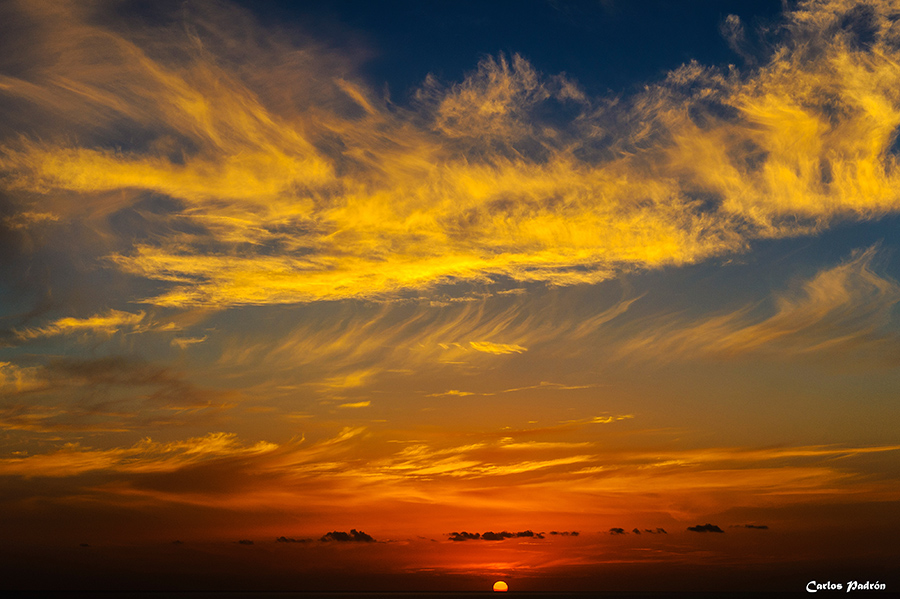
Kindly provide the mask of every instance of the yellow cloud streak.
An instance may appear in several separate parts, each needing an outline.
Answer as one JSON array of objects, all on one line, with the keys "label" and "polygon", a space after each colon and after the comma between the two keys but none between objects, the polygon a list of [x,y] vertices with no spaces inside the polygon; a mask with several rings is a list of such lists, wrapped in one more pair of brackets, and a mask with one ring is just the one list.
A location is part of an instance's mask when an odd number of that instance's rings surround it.
[{"label": "yellow cloud streak", "polygon": [[[10,191],[46,193],[63,190],[86,196],[121,190],[150,190],[186,202],[180,216],[203,226],[203,233],[167,233],[165,238],[110,257],[125,272],[172,283],[167,291],[144,300],[163,306],[266,304],[354,298],[387,299],[400,292],[458,280],[490,281],[499,278],[563,285],[598,282],[623,269],[688,264],[743,249],[753,237],[795,235],[826,225],[835,218],[868,218],[900,209],[896,160],[888,151],[900,122],[900,69],[895,50],[885,41],[863,52],[846,35],[820,40],[813,60],[802,42],[789,42],[764,66],[742,77],[688,64],[637,97],[621,121],[645,124],[607,132],[619,137],[604,160],[585,160],[579,152],[607,125],[609,114],[585,112],[566,131],[532,122],[531,110],[549,97],[587,107],[587,100],[570,81],[540,75],[521,57],[484,60],[464,82],[445,90],[430,80],[419,98],[432,119],[430,128],[401,111],[389,109],[348,76],[328,82],[333,105],[339,99],[363,113],[352,117],[314,97],[290,109],[259,95],[274,88],[264,72],[248,77],[243,63],[217,59],[184,40],[166,39],[190,58],[176,65],[120,34],[83,23],[73,14],[74,26],[38,43],[72,51],[65,70],[3,81],[3,93],[54,105],[70,95],[94,110],[109,109],[161,134],[148,150],[112,150],[26,139],[4,146],[0,160]],[[840,17],[838,6],[809,4],[788,15],[788,26],[797,38],[831,27]],[[272,56],[248,48],[245,60],[269,64]],[[889,25],[886,4],[877,19],[882,36]],[[516,147],[522,140],[539,149],[534,156]],[[308,65],[298,76],[323,78]]]},{"label": "yellow cloud streak", "polygon": [[470,341],[469,344],[474,350],[491,354],[499,354],[522,353],[528,350],[527,348],[513,344],[501,344],[484,341]]},{"label": "yellow cloud streak", "polygon": [[92,471],[129,472],[170,472],[211,459],[233,456],[247,456],[270,452],[279,446],[265,442],[260,442],[251,446],[238,445],[235,434],[219,433],[210,433],[206,436],[168,443],[157,443],[148,438],[130,447],[102,450],[85,448],[75,444],[68,444],[56,452],[29,456],[0,459],[0,474],[6,475],[62,477],[73,476]]},{"label": "yellow cloud streak", "polygon": [[16,333],[19,338],[28,339],[64,334],[95,332],[111,335],[124,328],[132,328],[136,326],[144,319],[145,315],[143,311],[136,313],[131,313],[115,310],[110,310],[105,314],[99,314],[83,319],[68,317],[59,319],[44,327],[33,329],[26,329]]},{"label": "yellow cloud streak", "polygon": [[900,300],[900,285],[895,281],[882,277],[873,270],[873,262],[877,257],[877,246],[855,252],[843,263],[821,271],[792,294],[782,293],[775,297],[775,312],[766,318],[752,318],[752,306],[742,308],[734,312],[693,321],[681,321],[671,318],[653,323],[643,323],[645,331],[635,335],[623,343],[622,354],[647,355],[669,360],[695,355],[698,350],[711,355],[731,356],[754,351],[773,352],[787,351],[794,356],[843,348],[850,349],[864,344],[897,343],[896,336],[886,332],[893,308]]},{"label": "yellow cloud streak", "polygon": [[[381,298],[405,289],[426,287],[453,279],[485,280],[502,275],[521,281],[547,280],[560,285],[598,281],[609,277],[615,264],[651,266],[691,263],[740,243],[736,238],[729,242],[680,206],[665,199],[671,191],[653,183],[621,185],[567,161],[547,166],[511,163],[492,168],[448,165],[434,183],[427,181],[428,172],[409,175],[412,180],[426,179],[426,184],[411,188],[399,180],[392,189],[364,197],[348,196],[343,205],[323,213],[316,222],[326,234],[289,240],[318,250],[308,255],[203,255],[186,245],[174,252],[171,247],[138,246],[131,255],[117,255],[112,258],[125,272],[184,284],[151,300],[163,306],[285,303],[358,297]],[[255,222],[254,239],[262,244],[268,223],[251,214],[244,214],[245,222]],[[216,225],[224,229],[250,226],[236,220]],[[643,207],[627,196],[658,198]],[[590,205],[596,198],[605,198],[606,204]],[[547,197],[559,197],[562,210]]]},{"label": "yellow cloud streak", "polygon": [[202,343],[207,340],[207,336],[196,338],[173,338],[170,343],[171,345],[176,346],[183,350],[190,346]]},{"label": "yellow cloud streak", "polygon": [[183,166],[174,165],[166,158],[146,158],[130,157],[118,153],[80,148],[43,147],[27,143],[19,150],[8,149],[0,162],[5,169],[16,171],[25,176],[12,182],[14,188],[43,190],[64,189],[85,193],[102,192],[123,189],[151,190],[181,199],[197,201],[207,199],[236,200],[262,203],[287,191],[292,184],[316,184],[328,179],[330,170],[326,164],[315,159],[292,156],[277,148],[263,148],[255,152],[249,147],[244,151],[236,150],[235,154],[190,160]]},{"label": "yellow cloud streak", "polygon": [[362,402],[345,403],[338,406],[340,408],[360,408],[367,407],[371,405],[371,401],[360,401]]}]

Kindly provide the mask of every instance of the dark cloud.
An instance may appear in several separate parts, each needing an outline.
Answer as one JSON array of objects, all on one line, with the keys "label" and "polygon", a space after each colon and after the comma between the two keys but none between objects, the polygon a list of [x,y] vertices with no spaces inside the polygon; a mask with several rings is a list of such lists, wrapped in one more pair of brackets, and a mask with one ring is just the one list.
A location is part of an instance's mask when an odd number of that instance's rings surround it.
[{"label": "dark cloud", "polygon": [[361,531],[357,531],[356,529],[351,529],[350,533],[339,531],[333,531],[326,534],[321,537],[319,541],[357,542],[375,542],[375,539],[371,536]]},{"label": "dark cloud", "polygon": [[687,530],[691,531],[704,533],[707,532],[725,533],[719,526],[707,523],[707,524],[688,527]]},{"label": "dark cloud", "polygon": [[290,538],[281,536],[276,538],[276,542],[285,543],[305,543],[313,541],[307,538],[301,539]]},{"label": "dark cloud", "polygon": [[[228,404],[234,393],[198,387],[186,379],[182,374],[137,357],[125,356],[110,356],[98,359],[54,358],[43,364],[32,365],[25,361],[7,366],[25,382],[19,389],[8,390],[7,399],[20,398],[19,402],[8,402],[0,408],[0,428],[44,432],[85,431],[104,431],[181,425],[192,423],[217,421],[233,404]],[[56,405],[32,401],[35,396],[53,397]]]},{"label": "dark cloud", "polygon": [[98,359],[59,358],[51,360],[43,367],[40,376],[47,381],[48,385],[56,388],[78,386],[86,393],[92,389],[105,390],[114,387],[123,388],[146,387],[146,401],[156,404],[188,403],[205,402],[218,398],[216,394],[199,389],[185,379],[179,374],[165,367],[158,366],[139,357],[123,356],[109,356]]},{"label": "dark cloud", "polygon": [[769,527],[765,525],[743,524],[745,525],[731,525],[730,528],[744,528],[748,529],[767,530]]},{"label": "dark cloud", "polygon": [[[649,528],[643,530],[636,527],[631,530],[631,532],[637,535],[644,533],[653,534],[668,534],[667,531],[662,528],[651,529]],[[614,535],[629,534],[624,528],[617,527],[609,529],[609,533]],[[573,533],[576,535],[578,533]]]},{"label": "dark cloud", "polygon": [[243,539],[237,541],[238,544],[247,545],[252,545],[255,543],[251,540]]},{"label": "dark cloud", "polygon": [[110,356],[96,359],[62,358],[52,359],[46,367],[47,378],[54,381],[61,379],[67,382],[75,380],[93,384],[109,384],[131,386],[139,386],[163,384],[170,384],[178,382],[169,375],[164,368],[153,366],[141,360],[122,356]]},{"label": "dark cloud", "polygon": [[545,538],[544,533],[536,533],[530,530],[518,532],[511,532],[507,531],[497,532],[490,531],[482,533],[455,532],[449,533],[449,539],[452,541],[483,540],[490,541],[501,541],[512,538],[532,538],[541,539]]},{"label": "dark cloud", "polygon": [[464,531],[462,532],[453,532],[449,534],[449,539],[456,542],[470,540],[477,540],[481,538],[481,535],[478,533],[469,533]]},{"label": "dark cloud", "polygon": [[548,534],[552,535],[567,536],[578,536],[580,532],[576,531],[552,531]]},{"label": "dark cloud", "polygon": [[486,532],[481,535],[482,540],[493,541],[501,541],[510,538],[534,538],[543,539],[544,535],[541,533],[535,533],[530,530],[519,532],[512,532],[504,531],[496,533],[491,531]]}]

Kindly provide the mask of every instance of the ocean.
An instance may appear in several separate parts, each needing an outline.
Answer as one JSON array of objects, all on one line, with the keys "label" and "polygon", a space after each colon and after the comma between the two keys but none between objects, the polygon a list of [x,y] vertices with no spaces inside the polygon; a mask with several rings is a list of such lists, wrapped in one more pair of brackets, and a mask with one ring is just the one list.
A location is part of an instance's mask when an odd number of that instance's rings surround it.
[{"label": "ocean", "polygon": [[114,599],[474,599],[505,596],[526,599],[660,599],[668,598],[677,599],[748,599],[752,597],[775,599],[782,597],[795,597],[799,593],[733,592],[649,592],[643,591],[549,592],[511,591],[503,594],[490,591],[399,592],[309,592],[197,591],[150,592],[116,591],[37,591],[21,593],[22,596],[43,599],[81,598]]}]

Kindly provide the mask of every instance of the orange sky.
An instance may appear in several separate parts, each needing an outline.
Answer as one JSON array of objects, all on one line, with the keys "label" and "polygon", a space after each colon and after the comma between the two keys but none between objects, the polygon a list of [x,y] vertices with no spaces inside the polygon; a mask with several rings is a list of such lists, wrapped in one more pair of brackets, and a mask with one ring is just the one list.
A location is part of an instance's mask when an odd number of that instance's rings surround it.
[{"label": "orange sky", "polygon": [[[896,583],[900,375],[897,130],[900,125],[900,6],[886,0],[801,2],[777,16],[721,14],[719,31],[702,32],[733,53],[727,62],[705,64],[693,56],[628,89],[599,91],[579,82],[586,72],[543,72],[541,46],[476,52],[461,78],[447,78],[435,45],[432,69],[393,94],[373,73],[379,28],[338,10],[319,31],[314,16],[292,6],[284,24],[231,3],[45,2],[4,2],[0,56],[0,244],[0,511],[4,588],[483,590],[502,577],[513,589],[798,590],[814,578]],[[632,18],[624,6],[528,3],[519,18],[577,31],[564,7],[598,23]],[[59,573],[51,583],[41,573],[47,564]],[[459,24],[475,17],[460,7]]]}]

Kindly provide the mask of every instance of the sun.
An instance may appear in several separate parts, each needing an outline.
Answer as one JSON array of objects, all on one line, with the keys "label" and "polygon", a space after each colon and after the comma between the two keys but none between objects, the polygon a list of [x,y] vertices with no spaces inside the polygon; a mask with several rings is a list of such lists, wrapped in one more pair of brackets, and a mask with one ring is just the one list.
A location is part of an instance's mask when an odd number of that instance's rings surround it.
[{"label": "sun", "polygon": [[502,581],[496,581],[493,586],[493,592],[508,592],[508,586],[506,582]]}]

